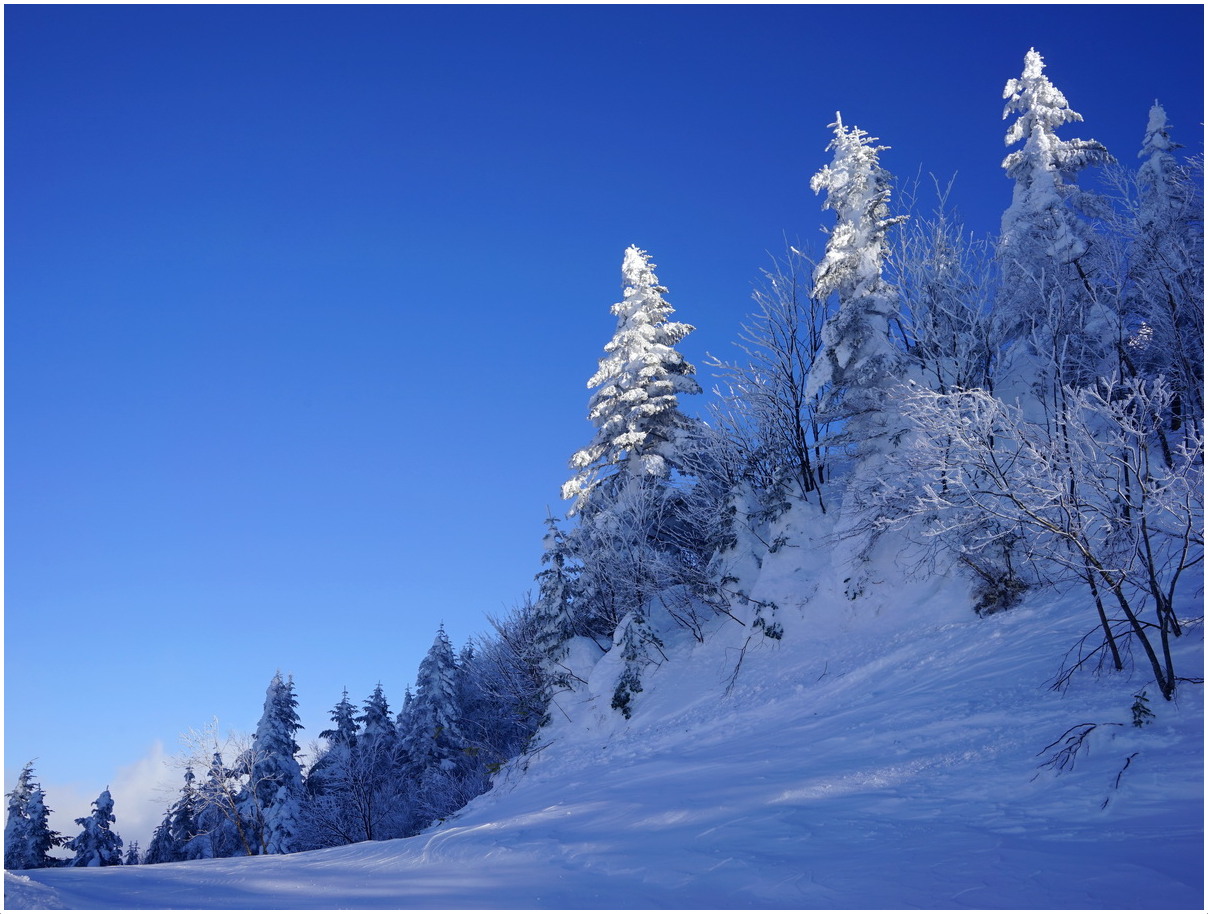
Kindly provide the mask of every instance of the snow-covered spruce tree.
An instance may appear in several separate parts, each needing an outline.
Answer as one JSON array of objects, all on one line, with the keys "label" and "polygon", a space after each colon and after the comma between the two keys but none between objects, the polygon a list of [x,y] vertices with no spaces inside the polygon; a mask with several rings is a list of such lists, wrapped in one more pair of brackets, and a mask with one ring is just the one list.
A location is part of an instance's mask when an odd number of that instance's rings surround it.
[{"label": "snow-covered spruce tree", "polygon": [[110,827],[116,820],[113,811],[113,800],[107,788],[94,801],[91,815],[75,820],[76,824],[82,827],[82,831],[63,846],[76,853],[69,865],[75,867],[91,867],[114,866],[122,864],[122,838]]},{"label": "snow-covered spruce tree", "polygon": [[210,848],[209,836],[202,833],[198,820],[200,794],[195,785],[196,777],[191,765],[185,765],[184,784],[176,801],[168,808],[161,823],[155,830],[144,862],[154,864],[206,858],[214,856]]},{"label": "snow-covered spruce tree", "polygon": [[1143,161],[1136,175],[1137,196],[1128,261],[1129,283],[1126,305],[1127,342],[1124,363],[1146,377],[1164,376],[1176,393],[1163,432],[1195,432],[1203,428],[1204,347],[1203,184],[1191,165],[1180,163],[1173,152],[1181,147],[1172,140],[1165,110],[1156,101],[1150,110],[1145,137],[1139,156]]},{"label": "snow-covered spruce tree", "polygon": [[143,857],[142,863],[149,865],[176,862],[182,859],[177,848],[173,844],[170,833],[171,825],[171,813],[169,809],[160,823],[153,831],[152,838]]},{"label": "snow-covered spruce tree", "polygon": [[181,795],[169,811],[169,825],[172,842],[179,849],[180,859],[197,859],[213,855],[205,852],[204,846],[206,842],[202,841],[200,847],[193,844],[200,831],[197,821],[197,796],[194,784],[196,777],[191,766],[187,766],[185,772]]},{"label": "snow-covered spruce tree", "polygon": [[459,682],[459,671],[451,644],[442,626],[419,667],[416,679],[416,693],[409,712],[409,730],[403,735],[408,779],[415,785],[415,807],[418,828],[452,813],[485,787],[481,772],[475,763],[476,752],[462,727],[463,711],[458,701],[464,689]]},{"label": "snow-covered spruce tree", "polygon": [[356,719],[359,726],[353,754],[364,762],[369,769],[375,772],[378,779],[387,780],[397,776],[400,760],[399,734],[381,683],[378,683],[369,697],[364,701],[362,713]]},{"label": "snow-covered spruce tree", "polygon": [[1062,125],[1083,120],[1045,75],[1043,58],[1032,48],[1025,57],[1023,74],[1006,82],[1003,119],[1017,115],[1006,133],[1006,146],[1022,145],[1006,155],[1001,166],[1014,183],[1012,201],[1003,216],[998,250],[1002,281],[995,312],[1004,339],[1019,343],[1013,373],[1017,385],[1007,395],[1035,393],[1048,411],[1054,410],[1062,384],[1087,384],[1111,369],[1102,363],[1111,355],[1117,335],[1113,309],[1102,304],[1091,265],[1092,229],[1083,212],[1094,207],[1093,198],[1079,189],[1075,179],[1084,168],[1112,161],[1105,147],[1095,140],[1061,139],[1056,132]]},{"label": "snow-covered spruce tree", "polygon": [[431,770],[453,772],[462,758],[466,741],[460,727],[460,710],[457,706],[456,662],[451,642],[441,625],[432,645],[419,665],[416,680],[416,692],[409,711],[409,730],[402,735],[409,775],[418,780]]},{"label": "snow-covered spruce tree", "polygon": [[36,785],[33,779],[32,761],[24,766],[12,791],[6,794],[7,806],[4,839],[4,867],[9,870],[32,869],[36,864],[30,851],[29,844],[30,823],[28,817],[28,803]]},{"label": "snow-covered spruce tree", "polygon": [[833,312],[822,328],[819,356],[812,362],[805,397],[820,396],[819,421],[838,423],[827,442],[831,449],[841,447],[856,457],[868,457],[887,447],[900,430],[886,391],[902,381],[906,363],[901,348],[892,338],[900,320],[897,295],[883,275],[889,250],[888,230],[907,218],[890,216],[891,175],[879,164],[879,153],[888,147],[874,145],[876,139],[861,129],[844,125],[840,113],[836,113],[833,138],[828,146],[834,158],[810,179],[814,193],[826,193],[824,208],[835,212],[836,222],[830,231],[824,256],[815,268],[812,298],[833,302]]},{"label": "snow-covered spruce tree", "polygon": [[23,767],[15,787],[7,796],[7,814],[4,837],[4,868],[10,870],[33,869],[56,865],[56,860],[49,855],[50,848],[61,846],[64,842],[63,836],[49,828],[49,815],[51,811],[45,804],[43,792],[33,775],[33,761]]},{"label": "snow-covered spruce tree", "polygon": [[244,797],[241,812],[258,826],[255,830],[259,837],[257,853],[264,854],[290,853],[298,849],[301,808],[304,801],[304,791],[301,770],[296,757],[299,750],[295,735],[301,727],[292,677],[285,681],[278,670],[267,688],[264,709],[253,738],[249,768],[250,780],[248,794]]},{"label": "snow-covered spruce tree", "polygon": [[890,215],[891,176],[878,162],[882,147],[862,129],[846,126],[837,111],[829,148],[833,160],[813,176],[810,188],[826,195],[823,207],[834,212],[836,220],[828,235],[825,253],[815,269],[812,297],[827,302],[831,312],[822,329],[820,350],[811,367],[805,393],[807,400],[818,397],[817,422],[831,424],[823,443],[832,481],[842,480],[843,499],[835,531],[842,548],[835,558],[847,570],[846,594],[855,600],[867,585],[867,562],[875,540],[877,516],[873,507],[885,483],[881,473],[882,457],[899,444],[905,428],[893,389],[904,381],[909,366],[900,344],[901,324],[896,291],[884,275],[890,248],[888,231],[907,217]]},{"label": "snow-covered spruce tree", "polygon": [[318,756],[307,773],[306,786],[309,796],[318,796],[327,792],[329,782],[336,782],[340,780],[351,759],[351,754],[356,742],[357,726],[355,705],[349,700],[347,688],[340,701],[331,711],[332,728],[320,732],[319,737],[327,742],[326,748]]},{"label": "snow-covered spruce tree", "polygon": [[580,633],[580,623],[576,616],[577,609],[575,597],[578,568],[569,543],[558,526],[558,520],[551,512],[546,519],[547,532],[543,540],[542,569],[536,576],[539,590],[532,612],[535,645],[542,659],[542,667],[548,690],[566,688],[568,673],[564,664],[567,642]]},{"label": "snow-covered spruce tree", "polygon": [[123,864],[128,866],[139,865],[143,862],[138,841],[132,841],[127,849]]},{"label": "snow-covered spruce tree", "polygon": [[623,487],[630,478],[648,477],[665,480],[677,465],[676,453],[681,437],[691,423],[679,409],[678,396],[701,392],[692,367],[674,347],[694,329],[691,325],[667,320],[674,310],[663,297],[667,290],[659,283],[647,253],[632,245],[626,250],[623,261],[623,299],[611,307],[617,318],[616,330],[587,386],[596,389],[589,402],[589,418],[597,429],[592,441],[572,457],[571,466],[576,472],[563,487],[563,499],[573,499],[571,514],[584,510],[601,484],[610,496]]},{"label": "snow-covered spruce tree", "polygon": [[715,546],[689,518],[684,455],[698,424],[679,410],[679,396],[699,392],[692,367],[674,347],[693,327],[667,320],[672,312],[646,252],[630,246],[622,260],[623,299],[612,307],[617,327],[588,386],[596,389],[589,402],[589,418],[597,430],[591,443],[572,457],[573,476],[563,487],[563,497],[574,500],[569,512],[579,524],[567,536],[580,567],[575,590],[575,616],[582,633],[595,639],[602,649],[612,642],[618,625],[632,613],[639,627],[647,624],[652,601],[659,601],[673,619],[701,635],[697,598],[711,590],[707,563]]}]

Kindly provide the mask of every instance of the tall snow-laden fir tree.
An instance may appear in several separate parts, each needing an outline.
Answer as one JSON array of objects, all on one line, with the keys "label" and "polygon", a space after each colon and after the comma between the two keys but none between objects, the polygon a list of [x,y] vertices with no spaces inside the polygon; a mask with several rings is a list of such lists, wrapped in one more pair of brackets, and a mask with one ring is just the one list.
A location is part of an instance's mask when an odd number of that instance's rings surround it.
[{"label": "tall snow-laden fir tree", "polygon": [[679,410],[678,396],[701,392],[692,367],[674,347],[693,329],[690,325],[667,320],[674,310],[663,297],[667,290],[659,283],[647,253],[632,245],[626,250],[623,261],[623,300],[611,306],[618,323],[596,373],[588,380],[588,387],[597,388],[589,402],[589,418],[597,429],[592,441],[572,457],[571,466],[576,472],[563,487],[563,498],[574,499],[572,513],[581,510],[600,484],[611,478],[609,489],[623,488],[625,478],[640,477],[666,478],[676,466],[676,451],[690,420]]},{"label": "tall snow-laden fir tree", "polygon": [[[1069,108],[1066,98],[1043,73],[1044,61],[1033,48],[1025,56],[1022,76],[1008,80],[1003,96],[1006,101],[1002,118],[1019,115],[1006,132],[1006,146],[1023,145],[1006,156],[1002,164],[1007,176],[1015,182],[1012,203],[1002,217],[1000,245],[1009,270],[1005,284],[1010,292],[1016,282],[1027,279],[1050,264],[1074,264],[1086,253],[1089,243],[1089,228],[1068,205],[1077,194],[1076,176],[1085,167],[1110,161],[1106,148],[1096,140],[1060,139],[1055,131],[1065,124],[1084,120],[1081,115]],[[1027,283],[1014,303],[1018,309],[1028,297]]]},{"label": "tall snow-laden fir tree", "polygon": [[1003,119],[1016,115],[1005,136],[1006,146],[1021,145],[1006,156],[1001,165],[1014,184],[1011,203],[1003,215],[998,249],[1002,281],[995,311],[1004,339],[1022,342],[1025,356],[1013,369],[1017,380],[1025,384],[1032,379],[1042,402],[1067,383],[1086,383],[1103,370],[1102,361],[1117,336],[1113,313],[1099,303],[1089,253],[1093,240],[1093,230],[1081,211],[1091,208],[1090,197],[1079,189],[1075,179],[1084,168],[1112,161],[1105,147],[1095,140],[1060,139],[1057,128],[1083,118],[1069,107],[1065,97],[1044,74],[1043,58],[1032,48],[1025,57],[1023,74],[1006,82]]},{"label": "tall snow-laden fir tree", "polygon": [[301,728],[292,677],[284,681],[278,671],[268,686],[263,713],[253,738],[251,767],[251,794],[244,802],[250,814],[259,820],[261,837],[260,853],[271,854],[289,853],[297,850],[304,780],[296,757],[299,750],[294,734]]},{"label": "tall snow-laden fir tree", "polygon": [[49,815],[51,811],[45,804],[43,792],[33,775],[32,760],[23,767],[14,790],[7,794],[8,801],[4,837],[4,867],[9,870],[32,869],[56,865],[56,860],[49,855],[50,849],[64,844],[64,837],[49,828]]},{"label": "tall snow-laden fir tree", "polygon": [[116,820],[113,811],[113,800],[107,788],[98,797],[89,816],[76,819],[76,824],[82,827],[81,833],[66,843],[64,847],[76,853],[69,865],[75,867],[98,867],[122,865],[122,838],[110,827]]},{"label": "tall snow-laden fir tree", "polygon": [[1180,147],[1171,137],[1165,110],[1156,101],[1150,111],[1136,180],[1138,193],[1129,262],[1129,293],[1125,300],[1128,337],[1125,362],[1147,377],[1165,376],[1175,391],[1171,412],[1165,424],[1170,432],[1203,427],[1204,333],[1203,202],[1202,183],[1173,153]]},{"label": "tall snow-laden fir tree", "polygon": [[886,390],[903,380],[905,358],[891,336],[898,317],[896,294],[883,275],[888,250],[887,231],[906,218],[889,216],[891,176],[879,163],[879,153],[888,147],[874,145],[875,139],[861,129],[844,125],[840,113],[836,113],[833,138],[827,148],[834,153],[831,163],[812,176],[811,187],[815,193],[826,193],[824,208],[834,211],[837,221],[829,233],[825,254],[815,269],[812,297],[825,301],[833,298],[833,312],[823,326],[820,351],[810,370],[805,398],[820,397],[819,421],[843,423],[830,440],[831,446],[842,446],[864,456],[883,446],[879,440],[898,431],[887,411]]}]

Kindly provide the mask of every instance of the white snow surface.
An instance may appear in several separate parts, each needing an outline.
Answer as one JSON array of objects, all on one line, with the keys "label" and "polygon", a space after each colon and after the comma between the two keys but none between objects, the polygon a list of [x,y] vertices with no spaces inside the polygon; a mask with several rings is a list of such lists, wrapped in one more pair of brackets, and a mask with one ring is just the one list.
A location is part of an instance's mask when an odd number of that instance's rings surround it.
[{"label": "white snow surface", "polygon": [[[735,621],[720,618],[702,645],[683,633],[666,633],[668,661],[649,671],[629,722],[608,706],[620,663],[611,652],[595,663],[577,692],[562,695],[535,752],[504,770],[496,786],[452,819],[414,838],[291,855],[98,869],[49,869],[5,875],[6,909],[531,909],[535,908],[848,909],[1203,909],[1203,686],[1184,683],[1172,704],[1149,687],[1153,724],[1134,728],[1129,707],[1146,684],[1144,674],[1079,674],[1064,694],[1048,688],[1068,647],[1094,626],[1093,610],[1079,594],[1041,594],[1013,611],[979,620],[959,579],[940,573],[916,581],[901,574],[902,549],[881,544],[862,596],[844,597],[845,570],[824,565],[828,552],[800,532],[759,571],[755,596],[777,601],[785,638],[776,642]],[[1098,723],[1072,770],[1057,773],[1040,765],[1068,727]],[[1183,676],[1202,677],[1202,629],[1195,625],[1177,644]]]}]

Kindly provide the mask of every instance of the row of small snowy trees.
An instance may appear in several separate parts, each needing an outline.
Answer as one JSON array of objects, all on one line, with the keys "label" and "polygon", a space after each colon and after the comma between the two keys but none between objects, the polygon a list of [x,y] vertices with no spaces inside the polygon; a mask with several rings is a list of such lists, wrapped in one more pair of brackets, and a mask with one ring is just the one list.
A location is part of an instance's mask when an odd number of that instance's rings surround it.
[{"label": "row of small snowy trees", "polygon": [[[1080,119],[1045,75],[1034,49],[1005,89],[1008,154],[1002,164],[1015,189],[997,240],[973,240],[948,212],[945,190],[932,213],[892,211],[892,182],[874,138],[835,115],[830,161],[810,181],[835,219],[820,257],[794,247],[763,276],[734,361],[709,360],[720,380],[704,419],[688,416],[680,398],[701,393],[694,369],[675,348],[693,328],[675,320],[648,253],[632,246],[624,253],[616,329],[588,385],[594,437],[571,458],[567,517],[548,519],[537,592],[458,656],[441,630],[395,716],[379,684],[358,711],[344,693],[305,768],[299,760],[297,704],[291,679],[273,678],[251,743],[220,742],[216,728],[196,736],[182,788],[147,849],[146,862],[274,853],[410,835],[486,790],[500,765],[524,751],[578,668],[571,655],[615,649],[622,662],[611,703],[626,718],[635,711],[647,667],[663,661],[664,634],[678,627],[704,640],[712,620],[725,615],[774,640],[785,634],[775,606],[751,600],[734,567],[782,548],[775,521],[789,509],[835,515],[832,560],[849,566],[848,596],[856,600],[870,584],[861,567],[886,529],[918,539],[967,573],[978,614],[1008,610],[1034,587],[1077,585],[1087,594],[1088,634],[1075,648],[1059,682],[1088,666],[1124,669],[1136,654],[1166,699],[1180,683],[1170,645],[1187,627],[1176,608],[1188,587],[1203,587],[1203,200],[1200,161],[1179,159],[1161,106],[1151,109],[1136,171],[1122,167],[1094,140],[1061,139],[1056,130]],[[59,837],[47,831],[41,792],[27,775],[10,797],[5,865],[44,866]],[[1097,192],[1078,186],[1079,173],[1095,165],[1102,175]]]},{"label": "row of small snowy trees", "polygon": [[221,736],[216,725],[189,735],[189,757],[179,798],[169,807],[144,856],[145,863],[282,853],[408,836],[445,817],[488,788],[491,774],[521,751],[542,720],[539,663],[523,619],[516,614],[495,622],[494,636],[470,643],[457,654],[442,627],[418,668],[415,693],[407,689],[400,711],[393,715],[380,683],[357,709],[346,692],[331,711],[331,727],[321,732],[304,767],[297,738],[301,727],[293,681],[277,674],[269,684],[260,721],[250,740]]},{"label": "row of small snowy trees", "polygon": [[[33,773],[33,763],[29,762],[23,767],[15,787],[7,796],[7,813],[4,835],[4,865],[6,870],[30,869],[61,865],[76,866],[110,866],[140,860],[137,843],[132,845],[124,862],[122,854],[123,840],[112,827],[116,819],[113,812],[113,800],[107,788],[94,801],[90,815],[74,820],[82,829],[76,837],[68,839],[50,827],[49,815],[52,811],[46,804],[44,793]],[[58,846],[74,853],[72,857],[60,859],[52,856],[49,851]]]}]

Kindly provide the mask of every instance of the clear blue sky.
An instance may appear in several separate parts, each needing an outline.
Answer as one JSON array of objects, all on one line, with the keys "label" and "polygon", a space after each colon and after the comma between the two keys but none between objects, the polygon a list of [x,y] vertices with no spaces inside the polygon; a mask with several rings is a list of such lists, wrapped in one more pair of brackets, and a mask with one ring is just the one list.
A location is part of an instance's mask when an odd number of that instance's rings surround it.
[{"label": "clear blue sky", "polygon": [[[710,387],[704,353],[728,356],[758,272],[789,238],[819,239],[824,217],[807,181],[824,162],[835,110],[891,147],[881,162],[898,176],[959,173],[953,198],[978,234],[992,233],[1012,191],[1003,174],[1002,88],[1034,45],[1084,123],[1062,135],[1096,138],[1133,165],[1152,100],[1164,102],[1178,139],[1202,151],[1203,11],[1200,6],[817,7],[5,6],[5,791],[32,757],[65,832],[106,784],[140,779],[127,768],[216,714],[226,726],[251,730],[275,669],[295,675],[308,742],[346,686],[359,703],[380,680],[395,709],[441,622],[458,646],[532,587],[547,505],[557,512],[568,457],[589,439],[585,385],[612,330],[622,251],[633,242],[651,252],[680,319],[699,327],[681,346]],[[168,799],[134,810],[133,788],[117,797],[118,831],[144,842]]]}]

